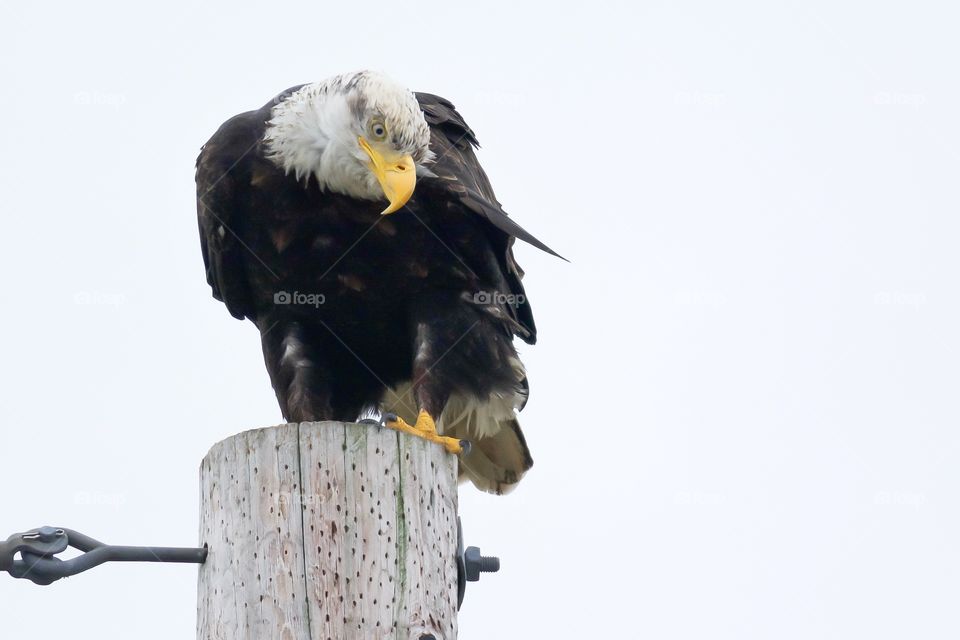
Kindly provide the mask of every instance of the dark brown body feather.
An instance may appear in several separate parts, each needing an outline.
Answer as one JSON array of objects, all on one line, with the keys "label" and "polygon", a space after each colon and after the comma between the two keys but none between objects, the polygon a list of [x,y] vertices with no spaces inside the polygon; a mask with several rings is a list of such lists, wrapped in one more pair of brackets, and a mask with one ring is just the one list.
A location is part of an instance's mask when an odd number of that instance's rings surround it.
[{"label": "dark brown body feather", "polygon": [[[504,215],[474,154],[475,136],[450,103],[429,93],[417,95],[432,131],[431,148],[438,160],[428,167],[436,176],[419,178],[414,196],[402,211],[381,217],[382,204],[320,191],[315,182],[298,182],[265,157],[262,140],[271,109],[289,90],[261,109],[236,116],[224,124],[204,146],[197,163],[198,211],[201,243],[209,285],[234,317],[251,319],[261,331],[265,361],[285,419],[292,421],[335,419],[352,420],[377,406],[387,389],[412,381],[417,404],[437,417],[452,394],[466,394],[481,399],[493,394],[526,393],[526,379],[512,367],[514,335],[532,344],[537,333],[512,250],[515,235],[539,244]],[[510,446],[522,449],[522,469],[511,470],[518,478],[532,463],[516,422]]]}]

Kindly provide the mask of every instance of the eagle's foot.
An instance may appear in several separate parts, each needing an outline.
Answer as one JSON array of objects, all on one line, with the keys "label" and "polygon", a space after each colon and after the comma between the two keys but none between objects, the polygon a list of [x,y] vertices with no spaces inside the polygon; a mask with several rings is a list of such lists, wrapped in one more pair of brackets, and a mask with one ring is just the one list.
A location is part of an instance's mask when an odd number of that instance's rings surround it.
[{"label": "eagle's foot", "polygon": [[396,414],[388,413],[383,415],[382,420],[384,426],[442,445],[449,453],[456,454],[462,453],[468,449],[469,443],[463,440],[439,435],[433,418],[425,411],[421,410],[415,425],[411,426]]}]

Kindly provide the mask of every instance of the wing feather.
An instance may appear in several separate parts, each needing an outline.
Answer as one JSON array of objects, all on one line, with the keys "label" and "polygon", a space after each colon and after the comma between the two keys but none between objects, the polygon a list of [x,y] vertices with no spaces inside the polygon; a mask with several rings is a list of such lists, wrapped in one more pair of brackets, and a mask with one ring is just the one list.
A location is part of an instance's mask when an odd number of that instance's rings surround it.
[{"label": "wing feather", "polygon": [[475,134],[451,102],[441,97],[427,93],[415,93],[433,133],[431,147],[436,156],[436,162],[429,167],[432,175],[422,180],[433,188],[441,190],[447,200],[484,219],[491,224],[489,236],[493,244],[501,273],[516,301],[507,307],[511,317],[522,328],[514,333],[532,345],[536,340],[536,329],[530,304],[526,298],[522,282],[523,272],[517,263],[513,251],[514,240],[518,238],[552,255],[563,258],[511,219],[497,200],[488,177],[476,157],[475,150],[479,145]]},{"label": "wing feather", "polygon": [[201,247],[208,283],[211,287],[214,298],[223,302],[235,318],[253,317],[253,308],[245,266],[246,258],[240,237],[244,220],[237,214],[237,180],[232,171],[238,161],[236,139],[244,125],[235,118],[226,122],[202,149],[197,161],[196,177],[197,193],[197,208]]},{"label": "wing feather", "polygon": [[261,143],[272,108],[304,85],[298,85],[285,90],[259,109],[240,114],[226,121],[202,148],[196,164],[197,207],[201,249],[208,282],[212,289],[213,297],[224,302],[233,317],[255,319],[256,312],[246,266],[253,253],[243,242],[249,199],[250,167],[262,157]]}]

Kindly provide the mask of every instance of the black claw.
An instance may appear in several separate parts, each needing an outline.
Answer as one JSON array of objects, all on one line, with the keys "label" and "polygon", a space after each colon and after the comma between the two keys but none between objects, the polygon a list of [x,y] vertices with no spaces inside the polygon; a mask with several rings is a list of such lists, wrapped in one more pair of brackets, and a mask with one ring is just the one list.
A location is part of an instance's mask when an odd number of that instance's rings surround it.
[{"label": "black claw", "polygon": [[378,425],[382,423],[378,420],[371,418],[366,418],[359,421],[359,424],[374,425]]},{"label": "black claw", "polygon": [[459,442],[462,449],[462,455],[468,455],[472,448],[471,442],[467,440],[461,439]]}]

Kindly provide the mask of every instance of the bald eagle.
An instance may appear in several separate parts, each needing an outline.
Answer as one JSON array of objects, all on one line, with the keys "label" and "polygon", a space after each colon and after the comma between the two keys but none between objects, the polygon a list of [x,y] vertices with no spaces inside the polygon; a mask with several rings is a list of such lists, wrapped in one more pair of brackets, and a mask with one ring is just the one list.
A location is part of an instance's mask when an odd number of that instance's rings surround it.
[{"label": "bald eagle", "polygon": [[266,366],[284,418],[289,421],[352,420],[380,413],[386,426],[431,440],[461,456],[459,473],[481,489],[499,494],[511,490],[533,463],[516,415],[528,400],[528,380],[513,344],[514,336],[533,345],[537,331],[512,248],[516,237],[557,255],[505,215],[474,153],[478,143],[473,131],[449,101],[428,93],[413,93],[382,74],[364,71],[290,88],[260,108],[228,119],[203,147],[197,161],[196,182],[201,246],[208,284],[234,317],[251,320],[259,329]]}]

